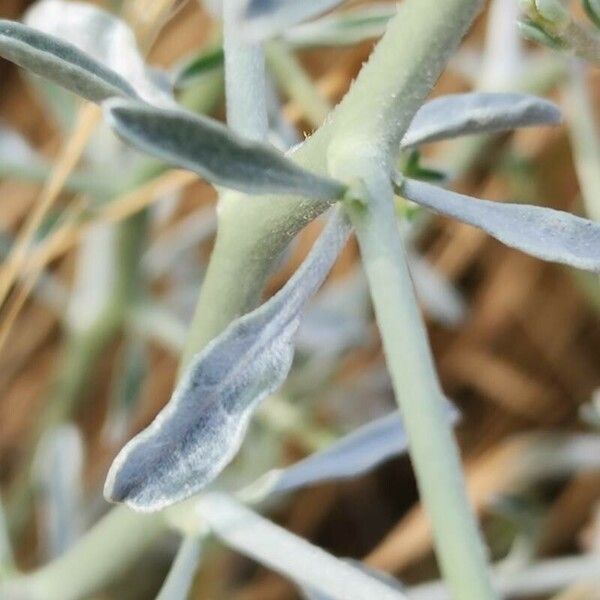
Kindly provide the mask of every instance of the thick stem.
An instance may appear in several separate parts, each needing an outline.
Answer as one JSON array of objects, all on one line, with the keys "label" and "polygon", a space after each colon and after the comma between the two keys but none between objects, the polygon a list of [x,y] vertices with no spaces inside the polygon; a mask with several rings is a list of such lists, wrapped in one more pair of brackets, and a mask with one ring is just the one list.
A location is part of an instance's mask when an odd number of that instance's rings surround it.
[{"label": "thick stem", "polygon": [[[90,597],[105,581],[112,579],[125,571],[135,558],[139,556],[147,546],[166,530],[166,522],[155,515],[147,515],[136,513],[124,507],[118,507],[100,520],[75,546],[58,559],[31,575],[15,580],[13,584],[7,583],[7,596],[11,590],[10,585],[28,597],[46,600],[79,600]],[[4,590],[0,589],[1,598]]]},{"label": "thick stem", "polygon": [[366,181],[368,203],[352,202],[348,204],[348,211],[356,230],[395,394],[409,437],[410,451],[421,496],[431,520],[440,567],[454,598],[458,600],[484,600],[495,598],[488,575],[483,546],[465,490],[458,449],[444,407],[444,397],[439,385],[424,326],[417,304],[393,208],[393,193],[388,179],[375,168]]}]

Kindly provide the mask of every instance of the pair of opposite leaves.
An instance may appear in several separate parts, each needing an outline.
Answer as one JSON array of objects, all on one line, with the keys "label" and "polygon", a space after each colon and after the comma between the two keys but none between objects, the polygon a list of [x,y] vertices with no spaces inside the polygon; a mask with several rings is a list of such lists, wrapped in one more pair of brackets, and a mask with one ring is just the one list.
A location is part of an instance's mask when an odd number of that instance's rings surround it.
[{"label": "pair of opposite leaves", "polygon": [[[48,78],[91,101],[103,103],[107,120],[120,138],[168,163],[192,170],[213,183],[251,193],[280,193],[301,195],[335,202],[343,196],[346,187],[340,182],[308,172],[266,144],[244,140],[214,120],[191,114],[176,104],[160,76],[146,67],[137,51],[132,33],[117,19],[88,5],[44,0],[29,13],[29,26],[0,21],[0,54],[35,73]],[[324,280],[350,231],[342,212],[337,209],[303,265],[282,290],[264,305],[238,320],[193,359],[171,399],[152,424],[124,447],[110,469],[105,488],[106,497],[144,511],[157,510],[195,494],[215,479],[239,449],[252,414],[261,401],[284,381],[292,363],[295,335],[303,307]],[[600,271],[600,226],[573,215],[540,207],[504,204],[473,199],[425,183],[397,178],[397,184],[405,198],[483,229],[504,243],[539,257],[596,271]],[[557,122],[561,118],[558,109],[548,101],[521,94],[461,94],[435,99],[420,108],[402,142],[403,148],[465,134],[503,131],[523,126]],[[323,452],[278,475],[268,484],[269,491],[283,491],[323,479],[356,475],[405,448],[405,438],[398,417],[383,418]],[[80,35],[62,40],[66,15],[71,17]],[[118,55],[105,54],[105,49],[118,47]],[[254,16],[271,14],[258,9]],[[106,44],[99,49],[97,40]]]}]

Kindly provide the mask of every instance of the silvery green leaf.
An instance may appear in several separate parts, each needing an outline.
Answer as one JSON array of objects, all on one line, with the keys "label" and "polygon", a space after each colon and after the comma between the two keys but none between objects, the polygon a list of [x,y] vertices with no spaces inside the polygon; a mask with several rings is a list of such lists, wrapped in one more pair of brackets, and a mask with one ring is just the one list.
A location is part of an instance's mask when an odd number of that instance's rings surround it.
[{"label": "silvery green leaf", "polygon": [[136,95],[153,104],[173,104],[169,85],[165,83],[163,75],[147,68],[137,46],[135,35],[125,22],[110,13],[88,3],[59,0],[43,0],[36,3],[27,11],[24,21],[26,25],[55,38],[73,45],[88,56],[119,76],[136,91]]},{"label": "silvery green leaf", "polygon": [[48,558],[54,558],[64,553],[81,534],[83,530],[82,508],[82,486],[83,444],[78,429],[73,425],[63,425],[46,432],[39,445],[36,455],[36,472],[41,500],[41,536]]},{"label": "silvery green leaf", "polygon": [[389,20],[397,11],[395,4],[384,3],[380,4],[370,4],[346,11],[335,13],[312,22],[300,24],[287,30],[282,34],[285,40],[297,47],[338,46],[353,45],[382,35]]},{"label": "silvery green leaf", "polygon": [[214,120],[177,109],[172,110],[152,107],[140,102],[118,99],[113,99],[105,103],[106,117],[117,134],[132,145],[171,164],[190,170],[216,184],[250,193],[272,193],[295,194],[324,199],[339,199],[345,190],[344,186],[335,180],[314,174],[301,168],[269,145],[244,139]]},{"label": "silvery green leaf", "polygon": [[319,15],[343,3],[343,0],[241,0],[240,29],[240,34],[249,39],[258,40],[273,37],[285,31],[290,27],[303,21]]},{"label": "silvery green leaf", "polygon": [[555,104],[547,100],[526,94],[510,93],[493,93],[473,92],[475,93],[456,94],[439,97],[424,104],[416,114],[401,143],[402,148],[407,148],[430,142],[471,134],[500,132],[522,127],[558,123],[561,119],[560,110]]},{"label": "silvery green leaf", "polygon": [[[396,411],[374,420],[342,437],[327,448],[311,455],[287,468],[270,471],[242,491],[242,497],[256,501],[275,494],[288,493],[313,485],[327,481],[336,481],[355,478],[369,472],[388,460],[405,452],[408,447],[408,438],[400,414]],[[449,417],[453,422],[457,420],[458,412],[450,404],[448,409]]]},{"label": "silvery green leaf", "polygon": [[183,540],[177,553],[167,577],[155,600],[187,600],[200,559],[202,546],[202,539],[199,537],[189,537]]},{"label": "silvery green leaf", "polygon": [[16,22],[0,20],[0,56],[36,74],[51,80],[71,91],[93,102],[99,102],[114,96],[138,97],[133,87],[122,77],[71,44]]},{"label": "silvery green leaf", "polygon": [[241,492],[243,497],[255,501],[277,494],[288,493],[327,481],[343,480],[357,477],[368,472],[389,459],[406,451],[407,447],[407,439],[405,430],[399,413],[397,411],[369,423],[342,437],[326,449],[311,455],[287,468],[270,471]]},{"label": "silvery green leaf", "polygon": [[195,494],[212,482],[232,459],[238,451],[253,413],[262,400],[280,386],[290,369],[294,352],[293,342],[303,307],[325,278],[347,238],[350,229],[342,213],[336,210],[305,261],[286,285],[266,303],[233,323],[194,358],[176,388],[171,400],[148,428],[128,443],[119,454],[110,469],[105,486],[105,497],[112,501],[125,503],[136,510],[145,511],[158,510]]},{"label": "silvery green leaf", "polygon": [[208,525],[214,534],[230,547],[283,575],[289,578],[298,585],[326,595],[333,600],[405,600],[406,596],[400,591],[394,589],[368,574],[337,558],[269,521],[240,504],[228,495],[217,493],[209,493],[199,498],[195,505],[195,511]]},{"label": "silvery green leaf", "polygon": [[556,262],[600,273],[600,224],[557,210],[536,206],[503,203],[477,199],[453,192],[422,182],[406,179],[401,185],[401,193],[407,198],[427,208],[482,229],[503,243],[544,260]]}]

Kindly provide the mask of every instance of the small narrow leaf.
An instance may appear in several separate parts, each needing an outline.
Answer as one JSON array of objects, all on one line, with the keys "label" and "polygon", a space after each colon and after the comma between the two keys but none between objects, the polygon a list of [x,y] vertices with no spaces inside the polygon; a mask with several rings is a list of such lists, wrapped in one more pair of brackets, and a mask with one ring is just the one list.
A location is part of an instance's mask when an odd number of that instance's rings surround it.
[{"label": "small narrow leaf", "polygon": [[425,207],[482,229],[503,243],[544,260],[556,262],[600,273],[600,224],[557,210],[535,206],[502,203],[476,199],[425,183],[407,179],[401,185],[401,193],[407,198]]},{"label": "small narrow leaf", "polygon": [[148,428],[128,443],[116,458],[109,472],[105,487],[105,495],[110,501],[123,502],[138,511],[158,510],[197,493],[217,477],[238,451],[253,413],[262,400],[282,384],[290,368],[294,352],[293,342],[303,307],[325,278],[347,238],[349,226],[341,212],[336,210],[323,233],[300,268],[281,291],[259,308],[236,321],[195,357],[177,387],[170,401]]},{"label": "small narrow leaf", "polygon": [[249,39],[256,40],[270,38],[283,32],[288,28],[303,21],[319,15],[341,4],[345,0],[246,0],[240,18],[240,34]]},{"label": "small narrow leaf", "polygon": [[349,479],[368,472],[387,460],[404,452],[407,447],[406,433],[399,413],[395,412],[371,422],[343,437],[324,450],[311,455],[287,468],[270,471],[242,492],[243,497],[257,501],[274,494],[289,493],[305,487],[327,481]]},{"label": "small narrow leaf", "polygon": [[356,44],[366,40],[378,37],[382,35],[390,18],[395,15],[397,9],[395,4],[371,4],[353,9],[335,13],[312,22],[300,24],[287,30],[283,35],[285,40],[297,47],[340,46]]},{"label": "small narrow leaf", "polygon": [[442,96],[424,104],[415,116],[401,143],[402,148],[407,148],[430,142],[471,134],[500,132],[522,127],[559,123],[561,119],[560,110],[553,102],[530,95],[514,93],[486,93],[477,92]]},{"label": "small narrow leaf", "polygon": [[[408,447],[407,435],[399,412],[395,411],[385,416],[374,420],[337,440],[331,446],[304,459],[284,469],[270,471],[242,491],[242,496],[253,501],[258,501],[274,494],[289,493],[313,485],[327,481],[335,481],[355,478],[369,472],[388,460],[405,452]],[[458,413],[453,406],[449,404],[449,418],[454,422],[458,419]]]},{"label": "small narrow leaf", "polygon": [[99,102],[111,97],[121,96],[134,98],[138,97],[132,86],[123,78],[71,44],[60,40],[29,27],[12,21],[0,20],[0,56],[40,76],[48,79],[58,84],[90,101]]},{"label": "small narrow leaf", "polygon": [[272,193],[295,194],[324,199],[340,199],[345,189],[341,183],[329,178],[318,176],[301,168],[269,145],[243,139],[216,121],[179,110],[155,108],[136,101],[113,99],[105,104],[107,119],[117,134],[132,145],[171,164],[190,170],[216,184],[250,193]]},{"label": "small narrow leaf", "polygon": [[202,496],[195,505],[197,514],[208,523],[214,534],[227,545],[252,558],[260,563],[289,578],[297,584],[325,595],[333,600],[406,600],[406,596],[400,591],[394,589],[362,570],[334,557],[326,552],[269,521],[240,504],[226,494],[213,493]]}]

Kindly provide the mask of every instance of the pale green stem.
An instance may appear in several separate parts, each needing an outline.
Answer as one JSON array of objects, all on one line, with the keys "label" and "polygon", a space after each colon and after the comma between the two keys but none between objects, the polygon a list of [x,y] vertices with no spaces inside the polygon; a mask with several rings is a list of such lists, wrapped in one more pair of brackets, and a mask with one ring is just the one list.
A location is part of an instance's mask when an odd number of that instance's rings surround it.
[{"label": "pale green stem", "polygon": [[269,70],[274,76],[278,86],[285,94],[299,106],[309,123],[314,127],[319,127],[325,120],[331,109],[331,105],[318,89],[287,44],[279,40],[273,40],[266,45],[266,57]]},{"label": "pale green stem", "polygon": [[[219,229],[215,247],[201,292],[186,349],[182,358],[183,363],[215,336],[235,317],[250,310],[259,299],[266,279],[282,250],[302,227],[328,208],[329,204],[304,198],[268,196],[254,197],[228,192],[221,197],[219,208]],[[393,18],[380,44],[385,44],[386,52],[377,54],[369,61],[370,69],[389,81],[398,81],[394,98],[405,97],[411,100],[409,109],[403,111],[403,127],[408,122],[427,92],[421,89],[414,99],[411,87],[414,82],[433,84],[443,64],[440,52],[446,57],[452,52],[479,3],[475,0],[449,0],[441,5],[433,0],[407,0],[398,15]],[[99,548],[94,556],[97,567],[88,560],[89,546],[85,546],[82,553],[78,543],[68,554],[70,568],[88,588],[93,581],[96,589],[111,578],[111,573],[102,567],[102,562],[121,552],[119,536],[110,537],[110,529],[100,522],[84,539],[96,539]],[[329,120],[291,156],[297,163],[316,173],[327,174],[327,151],[338,111],[334,111]],[[342,104],[349,110],[354,105],[371,110],[371,76],[357,80]],[[128,548],[129,554],[121,558],[130,561],[144,549],[141,545]],[[137,536],[135,518],[132,514],[127,531],[130,536]],[[53,563],[43,570],[48,578],[54,578]],[[446,50],[434,40],[440,39],[449,45]],[[162,523],[162,516],[148,518]],[[96,567],[101,573],[102,577],[94,572]],[[152,541],[144,537],[145,544]],[[420,43],[413,43],[416,36]],[[121,514],[127,509],[119,508]]]},{"label": "pale green stem", "polygon": [[[338,109],[334,135],[328,150],[330,173],[344,182],[357,185],[357,200],[347,202],[356,230],[397,401],[402,411],[410,441],[410,452],[423,502],[430,516],[440,567],[456,600],[487,600],[495,597],[489,578],[483,546],[466,494],[458,450],[443,405],[443,400],[422,320],[415,297],[394,211],[394,193],[390,182],[391,160],[396,154],[398,145],[417,109],[423,102],[480,6],[478,0],[449,0],[442,4],[432,0],[401,5],[399,13],[403,18],[390,23],[385,37],[359,75],[355,84],[370,91],[351,104],[344,100]],[[413,67],[405,63],[398,40],[411,48]],[[432,23],[436,24],[436,37],[423,37],[421,30]]]},{"label": "pale green stem", "polygon": [[[62,556],[45,567],[30,575],[14,581],[14,588],[28,597],[44,600],[81,600],[89,597],[108,580],[112,580],[127,569],[135,558],[167,528],[165,520],[156,516],[136,513],[124,507],[118,507],[104,517],[71,549]],[[7,597],[11,590],[7,583]],[[4,591],[0,587],[1,598]]]},{"label": "pale green stem", "polygon": [[439,385],[424,326],[415,296],[393,207],[393,191],[387,177],[375,165],[372,174],[366,174],[368,203],[350,202],[348,210],[356,231],[395,394],[408,433],[410,453],[422,500],[431,520],[437,554],[442,572],[455,600],[485,600],[495,598],[489,578],[483,546],[467,496],[459,455],[444,405],[445,400]]},{"label": "pale green stem", "polygon": [[268,128],[266,101],[265,57],[260,44],[244,42],[239,34],[237,22],[235,16],[240,4],[240,0],[224,0],[223,5],[224,24],[223,22],[227,120],[228,126],[239,134],[251,139],[261,140],[265,138]]}]

